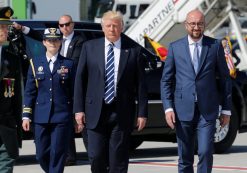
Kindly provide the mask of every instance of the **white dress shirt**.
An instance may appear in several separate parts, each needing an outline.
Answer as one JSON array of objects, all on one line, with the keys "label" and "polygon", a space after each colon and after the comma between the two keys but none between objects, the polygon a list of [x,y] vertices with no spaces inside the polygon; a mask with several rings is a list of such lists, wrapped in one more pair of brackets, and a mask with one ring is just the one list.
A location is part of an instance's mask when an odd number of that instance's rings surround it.
[{"label": "white dress shirt", "polygon": [[[115,96],[116,94],[117,78],[118,76],[118,70],[120,58],[121,42],[121,38],[112,44],[114,44],[113,48],[114,52],[114,86]],[[112,42],[111,42],[105,38],[105,64],[106,66],[107,58],[107,53],[109,49],[109,45],[113,43]]]}]

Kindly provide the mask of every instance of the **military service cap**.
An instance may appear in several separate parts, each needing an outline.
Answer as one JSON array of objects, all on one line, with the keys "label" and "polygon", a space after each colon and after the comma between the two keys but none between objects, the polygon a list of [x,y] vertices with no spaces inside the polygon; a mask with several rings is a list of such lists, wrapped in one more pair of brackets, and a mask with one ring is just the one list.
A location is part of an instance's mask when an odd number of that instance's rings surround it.
[{"label": "military service cap", "polygon": [[14,11],[13,12],[12,8],[8,7],[0,7],[0,24],[5,24],[9,25],[13,23],[10,21],[10,17],[13,15]]},{"label": "military service cap", "polygon": [[62,35],[59,29],[55,28],[46,28],[44,31],[43,39],[62,39]]}]

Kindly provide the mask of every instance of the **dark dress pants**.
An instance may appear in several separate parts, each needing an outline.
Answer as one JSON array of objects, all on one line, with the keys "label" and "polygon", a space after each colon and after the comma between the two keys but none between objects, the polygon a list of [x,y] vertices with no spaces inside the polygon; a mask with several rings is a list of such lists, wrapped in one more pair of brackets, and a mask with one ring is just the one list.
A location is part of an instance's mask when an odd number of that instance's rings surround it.
[{"label": "dark dress pants", "polygon": [[195,140],[197,137],[198,147],[198,153],[199,161],[197,165],[197,173],[211,173],[212,171],[213,160],[214,142],[214,136],[215,130],[216,120],[207,120],[200,114],[197,103],[195,103],[195,108],[194,117],[192,121],[181,121],[177,120],[176,125],[176,131],[178,146],[178,153],[179,157],[178,164],[178,169],[179,173],[194,173],[193,166],[194,160]]},{"label": "dark dress pants", "polygon": [[73,122],[68,122],[70,123],[57,123],[39,124],[35,123],[34,125],[35,131],[35,138],[36,152],[37,156],[36,157],[42,169],[47,173],[62,173],[64,169],[65,161],[67,155],[69,142],[70,138],[70,131],[72,123]]},{"label": "dark dress pants", "polygon": [[88,155],[91,166],[92,173],[127,173],[128,168],[129,156],[128,150],[129,142],[130,132],[120,128],[118,124],[117,117],[115,110],[115,103],[108,105],[104,104],[102,110],[102,114],[98,126],[94,129],[87,129],[88,135]]}]

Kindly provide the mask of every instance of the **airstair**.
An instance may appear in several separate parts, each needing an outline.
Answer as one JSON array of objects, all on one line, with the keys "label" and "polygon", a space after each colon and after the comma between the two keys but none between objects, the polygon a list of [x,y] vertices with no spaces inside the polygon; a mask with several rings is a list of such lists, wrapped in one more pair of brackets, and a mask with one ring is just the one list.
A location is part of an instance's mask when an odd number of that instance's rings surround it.
[{"label": "airstair", "polygon": [[198,8],[205,14],[206,26],[205,35],[215,36],[215,32],[221,27],[224,22],[230,21],[232,25],[232,28],[236,34],[236,38],[238,41],[241,52],[240,58],[242,62],[237,66],[241,70],[247,70],[247,47],[246,42],[243,36],[240,24],[238,20],[238,15],[242,13],[247,11],[247,0],[155,0],[132,25],[125,33],[127,35],[140,44],[144,45],[143,35],[146,34],[153,39],[166,46],[171,42],[185,35],[186,33],[183,22],[185,21],[186,15],[190,10]]}]

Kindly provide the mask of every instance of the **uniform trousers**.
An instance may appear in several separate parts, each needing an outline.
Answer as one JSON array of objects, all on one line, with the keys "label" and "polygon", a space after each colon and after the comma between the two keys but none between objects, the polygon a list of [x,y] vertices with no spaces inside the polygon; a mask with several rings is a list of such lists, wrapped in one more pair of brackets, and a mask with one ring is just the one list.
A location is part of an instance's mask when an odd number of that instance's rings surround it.
[{"label": "uniform trousers", "polygon": [[34,124],[35,132],[35,138],[36,152],[37,156],[36,157],[42,169],[47,173],[62,173],[64,169],[66,156],[67,156],[69,142],[71,133],[70,132],[72,123],[58,123],[40,124],[36,123]]}]

